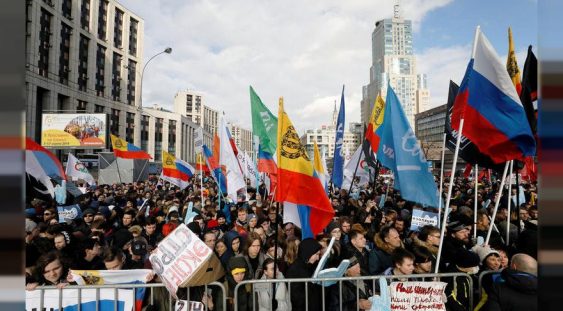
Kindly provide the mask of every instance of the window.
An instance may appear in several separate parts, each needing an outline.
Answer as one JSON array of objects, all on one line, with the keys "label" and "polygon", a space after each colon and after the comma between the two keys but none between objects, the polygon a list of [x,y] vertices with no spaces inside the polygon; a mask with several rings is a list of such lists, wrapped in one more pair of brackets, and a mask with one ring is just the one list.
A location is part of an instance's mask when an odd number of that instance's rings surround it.
[{"label": "window", "polygon": [[90,25],[90,0],[82,0],[81,13],[81,21],[80,19],[81,24],[81,28],[87,31],[89,31]]},{"label": "window", "polygon": [[138,21],[132,18],[130,20],[129,42],[129,54],[136,56],[137,54],[137,37],[138,25]]},{"label": "window", "polygon": [[106,48],[101,45],[98,44],[97,48],[96,63],[96,83],[95,87],[97,96],[104,96],[105,82],[104,84],[105,68],[105,54]]},{"label": "window", "polygon": [[111,109],[110,124],[110,133],[114,134],[115,135],[119,135],[119,117],[120,111],[116,109]]},{"label": "window", "polygon": [[142,116],[141,125],[141,149],[147,152],[148,152],[148,148],[149,130],[149,116],[144,115]]},{"label": "window", "polygon": [[78,86],[80,91],[87,91],[87,83],[88,77],[87,73],[88,63],[88,57],[89,39],[81,34],[80,36],[79,49],[78,54],[79,52],[78,61]]},{"label": "window", "polygon": [[113,53],[112,72],[112,98],[115,102],[120,100],[121,86],[121,67],[122,57],[121,55],[117,53]]},{"label": "window", "polygon": [[39,57],[38,64],[39,74],[45,77],[48,77],[49,63],[49,52],[51,47],[50,42],[51,34],[51,22],[52,16],[49,12],[44,9],[41,9],[40,26],[40,31],[39,36],[40,40],[39,49]]},{"label": "window", "polygon": [[136,71],[136,62],[135,62],[129,59],[127,69],[128,67],[128,72],[127,93],[127,103],[130,105],[135,105],[135,93]]},{"label": "window", "polygon": [[160,161],[162,158],[162,149],[163,129],[163,119],[161,118],[156,118],[155,127],[155,152],[154,157],[155,155],[155,161]]},{"label": "window", "polygon": [[107,15],[108,1],[104,0],[100,0],[99,4],[98,19],[98,38],[102,40],[106,40],[107,24]]},{"label": "window", "polygon": [[117,9],[115,10],[114,31],[114,46],[117,48],[121,48],[122,44],[123,21],[123,17],[124,13],[121,10]]},{"label": "window", "polygon": [[133,142],[134,140],[134,129],[135,123],[134,125],[135,119],[135,113],[126,112],[126,140],[129,142]]},{"label": "window", "polygon": [[61,40],[60,45],[59,68],[59,82],[63,84],[68,85],[68,79],[70,70],[69,65],[69,61],[71,29],[70,26],[66,25],[65,23],[61,23]]},{"label": "window", "polygon": [[172,154],[176,154],[176,121],[174,120],[170,120],[168,126],[168,152]]},{"label": "window", "polygon": [[72,0],[62,0],[62,15],[68,19],[72,20],[71,14],[72,10]]},{"label": "window", "polygon": [[104,106],[98,105],[96,103],[95,108],[95,113],[104,113]]},{"label": "window", "polygon": [[86,101],[78,100],[77,109],[76,107],[77,112],[81,112],[82,113],[86,112],[87,108],[87,103]]}]

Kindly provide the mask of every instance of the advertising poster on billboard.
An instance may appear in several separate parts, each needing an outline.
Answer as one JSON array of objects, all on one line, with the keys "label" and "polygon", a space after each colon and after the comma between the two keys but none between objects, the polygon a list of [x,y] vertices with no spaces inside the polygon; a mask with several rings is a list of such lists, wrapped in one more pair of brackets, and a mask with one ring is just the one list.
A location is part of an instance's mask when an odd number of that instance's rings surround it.
[{"label": "advertising poster on billboard", "polygon": [[107,136],[106,129],[106,114],[43,114],[42,119],[41,146],[48,148],[105,148]]}]

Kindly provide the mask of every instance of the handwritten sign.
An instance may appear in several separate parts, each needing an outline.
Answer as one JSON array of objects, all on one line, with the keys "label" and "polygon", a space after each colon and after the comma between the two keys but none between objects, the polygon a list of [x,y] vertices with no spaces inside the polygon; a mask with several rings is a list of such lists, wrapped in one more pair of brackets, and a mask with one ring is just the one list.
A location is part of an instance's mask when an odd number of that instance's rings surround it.
[{"label": "handwritten sign", "polygon": [[433,311],[446,310],[445,305],[446,300],[445,291],[446,283],[442,282],[394,282],[390,284],[391,306],[391,310],[410,311]]},{"label": "handwritten sign", "polygon": [[155,273],[159,275],[162,281],[171,294],[175,299],[178,287],[195,286],[211,283],[224,275],[224,271],[217,258],[209,247],[194,234],[185,224],[181,224],[161,242],[149,258]]},{"label": "handwritten sign", "polygon": [[26,298],[25,307],[25,311],[50,310],[58,310],[60,305],[65,310],[95,310],[97,300],[98,306],[97,310],[104,311],[116,310],[121,311],[131,311],[134,307],[134,294],[132,289],[117,289],[117,293],[113,288],[91,289],[83,289],[80,291],[69,286],[60,291],[56,289],[45,290],[43,295],[41,290],[25,291]]},{"label": "handwritten sign", "polygon": [[175,306],[175,311],[202,311],[206,310],[205,305],[201,302],[195,301],[177,300]]}]

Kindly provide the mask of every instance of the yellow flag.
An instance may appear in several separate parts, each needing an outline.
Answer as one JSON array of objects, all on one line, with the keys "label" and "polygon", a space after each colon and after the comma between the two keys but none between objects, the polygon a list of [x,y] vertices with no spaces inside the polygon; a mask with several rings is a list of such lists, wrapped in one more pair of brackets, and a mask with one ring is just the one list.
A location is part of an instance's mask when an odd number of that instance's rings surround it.
[{"label": "yellow flag", "polygon": [[295,129],[287,114],[285,113],[283,105],[283,98],[280,98],[279,102],[278,125],[278,135],[277,140],[278,151],[277,156],[279,169],[286,170],[311,176],[313,176],[313,166],[308,156],[304,147],[301,143],[300,138]]},{"label": "yellow flag", "polygon": [[162,167],[165,168],[176,169],[176,160],[175,156],[163,150],[162,153]]},{"label": "yellow flag", "polygon": [[518,94],[520,95],[521,91],[521,82],[520,71],[517,64],[517,60],[515,54],[511,28],[509,26],[508,31],[509,47],[506,67],[510,77],[512,81],[516,88]]},{"label": "yellow flag", "polygon": [[124,140],[112,134],[111,133],[111,138],[112,146],[114,150],[127,151],[128,151],[128,145],[127,141]]},{"label": "yellow flag", "polygon": [[316,140],[314,143],[314,168],[318,175],[323,175],[326,173],[322,164],[321,159],[320,152]]}]

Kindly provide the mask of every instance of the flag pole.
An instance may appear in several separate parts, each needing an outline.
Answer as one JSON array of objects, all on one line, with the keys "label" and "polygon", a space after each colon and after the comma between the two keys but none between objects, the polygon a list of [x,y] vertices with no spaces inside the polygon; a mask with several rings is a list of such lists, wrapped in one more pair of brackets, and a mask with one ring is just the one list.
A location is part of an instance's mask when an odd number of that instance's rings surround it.
[{"label": "flag pole", "polygon": [[517,222],[517,228],[518,236],[520,236],[521,231],[520,220],[521,222],[520,215],[520,203],[519,198],[520,194],[520,190],[519,171],[517,167],[516,175],[516,179],[517,193],[516,198]]},{"label": "flag pole", "polygon": [[440,226],[441,212],[442,208],[443,194],[443,182],[444,172],[445,162],[444,164],[445,158],[446,138],[447,134],[445,132],[443,135],[443,141],[441,157],[440,181],[439,190],[439,195],[438,216],[438,226]]},{"label": "flag pole", "polygon": [[[499,192],[495,201],[495,205],[493,213],[491,217],[491,223],[494,224],[494,220],[495,220],[498,208],[504,187],[506,179],[506,177],[509,166],[510,161],[507,161],[505,165],[504,171],[502,176],[501,183],[499,190]],[[490,225],[488,231],[484,244],[488,245],[493,226],[494,225]],[[510,224],[510,216],[509,214],[507,221],[507,225],[509,228]]]},{"label": "flag pole", "polygon": [[146,166],[149,161],[147,158],[143,166],[143,168],[142,168],[140,173],[139,174],[138,178],[137,178],[136,182],[139,182],[139,180],[146,167]]},{"label": "flag pole", "polygon": [[445,206],[443,220],[441,224],[441,231],[440,240],[435,269],[435,273],[439,273],[439,266],[440,262],[443,243],[445,233],[445,229],[448,215],[453,186],[455,179],[455,173],[457,164],[457,160],[459,152],[462,133],[464,122],[463,117],[460,121],[458,134],[456,144],[456,148],[454,154],[454,158],[451,173],[450,180],[448,184],[448,192],[446,201]]},{"label": "flag pole", "polygon": [[120,174],[120,171],[118,163],[118,159],[119,159],[116,155],[115,159],[117,170],[118,175],[119,179],[119,182],[121,185],[122,181]]},{"label": "flag pole", "polygon": [[478,164],[476,163],[474,167],[475,173],[474,181],[475,185],[474,202],[474,222],[473,237],[476,241],[477,235],[477,219],[478,201],[477,203],[478,195],[477,196],[478,188]]},{"label": "flag pole", "polygon": [[[513,160],[511,160],[510,163],[509,167],[508,184],[508,214],[506,230],[506,245],[510,245],[509,236],[510,227],[511,221],[511,210],[512,200],[511,196],[512,190],[512,180],[513,164]],[[518,194],[517,192],[517,196],[518,198]],[[502,191],[501,194],[502,196]]]}]

